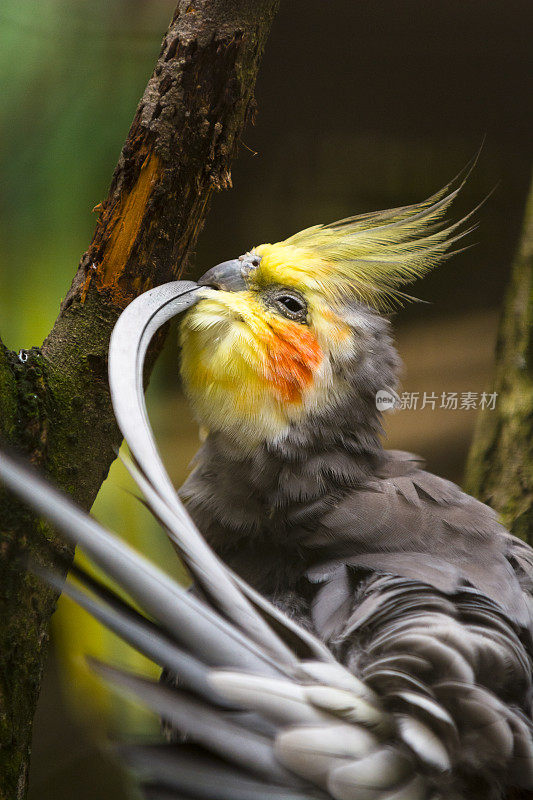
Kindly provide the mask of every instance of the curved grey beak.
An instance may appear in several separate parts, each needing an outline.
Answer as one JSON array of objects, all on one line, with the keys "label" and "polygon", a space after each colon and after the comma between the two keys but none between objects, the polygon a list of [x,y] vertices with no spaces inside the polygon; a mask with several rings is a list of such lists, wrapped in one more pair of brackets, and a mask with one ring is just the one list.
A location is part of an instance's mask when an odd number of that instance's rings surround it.
[{"label": "curved grey beak", "polygon": [[241,291],[247,288],[243,275],[243,269],[246,265],[242,259],[234,259],[221,263],[215,266],[202,275],[198,281],[198,285],[230,291]]}]

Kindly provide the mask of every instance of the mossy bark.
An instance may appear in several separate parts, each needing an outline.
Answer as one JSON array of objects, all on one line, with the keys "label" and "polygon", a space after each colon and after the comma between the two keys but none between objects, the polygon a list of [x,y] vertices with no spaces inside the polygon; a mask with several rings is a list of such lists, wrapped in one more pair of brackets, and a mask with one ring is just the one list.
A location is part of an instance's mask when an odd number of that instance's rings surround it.
[{"label": "mossy bark", "polygon": [[498,336],[496,358],[496,373],[492,391],[497,392],[497,401],[494,411],[485,410],[479,417],[467,465],[466,490],[498,510],[504,524],[516,535],[533,545],[533,181],[525,209],[521,239],[512,268],[510,283],[504,305]]},{"label": "mossy bark", "polygon": [[[190,0],[179,2],[163,42],[158,61],[139,105],[113,177],[109,193],[101,207],[94,237],[80,264],[56,322],[42,347],[15,354],[0,346],[0,440],[32,461],[86,508],[90,507],[115,455],[120,436],[114,420],[107,382],[107,349],[112,328],[122,309],[137,295],[155,285],[178,278],[195,243],[213,192],[231,186],[230,166],[238,148],[242,129],[253,107],[253,90],[262,52],[279,0]],[[65,566],[72,556],[43,523],[37,522],[9,496],[0,493],[0,800],[21,800],[26,796],[32,723],[46,651],[48,625],[57,597],[25,568],[29,558],[48,565],[60,556]]]}]

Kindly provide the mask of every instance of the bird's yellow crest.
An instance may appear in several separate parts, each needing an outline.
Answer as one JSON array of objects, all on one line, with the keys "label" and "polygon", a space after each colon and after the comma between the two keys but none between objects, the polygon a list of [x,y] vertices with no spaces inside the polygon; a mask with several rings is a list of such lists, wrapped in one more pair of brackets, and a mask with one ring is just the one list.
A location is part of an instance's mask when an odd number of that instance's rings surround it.
[{"label": "bird's yellow crest", "polygon": [[260,245],[253,250],[262,258],[253,279],[259,285],[277,282],[285,285],[310,289],[328,296],[355,297],[366,304],[383,311],[389,310],[404,299],[411,299],[398,288],[422,276],[452,254],[449,248],[471,230],[459,229],[471,215],[451,225],[443,221],[443,216],[457,195],[461,187],[449,192],[449,186],[421,203],[347,218],[330,224],[314,226],[301,231],[281,242]]}]

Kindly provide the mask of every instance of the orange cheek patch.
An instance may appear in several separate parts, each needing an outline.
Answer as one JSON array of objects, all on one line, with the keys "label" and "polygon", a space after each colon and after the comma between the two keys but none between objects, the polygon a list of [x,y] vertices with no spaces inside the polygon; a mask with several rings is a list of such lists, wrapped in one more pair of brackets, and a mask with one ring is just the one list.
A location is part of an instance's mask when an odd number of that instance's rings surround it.
[{"label": "orange cheek patch", "polygon": [[300,325],[288,323],[280,324],[276,321],[270,323],[270,330],[261,336],[268,356],[264,365],[264,380],[275,387],[280,399],[285,402],[294,403],[301,402],[302,392],[312,384],[314,372],[321,362],[323,354],[316,338],[310,330]]}]

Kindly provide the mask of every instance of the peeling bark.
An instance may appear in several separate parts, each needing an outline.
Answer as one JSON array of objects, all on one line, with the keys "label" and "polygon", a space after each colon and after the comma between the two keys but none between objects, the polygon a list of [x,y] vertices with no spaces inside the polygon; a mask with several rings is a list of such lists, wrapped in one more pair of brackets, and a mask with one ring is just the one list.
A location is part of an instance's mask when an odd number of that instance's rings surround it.
[{"label": "peeling bark", "polygon": [[[120,438],[113,416],[107,382],[107,351],[110,334],[119,313],[134,297],[153,286],[179,277],[195,244],[213,192],[231,187],[231,162],[238,148],[242,129],[253,108],[253,90],[262,52],[279,0],[181,0],[165,35],[157,64],[138,107],[106,197],[100,208],[94,237],[80,264],[55,324],[42,346],[16,356],[0,345],[0,440],[30,459],[83,506],[89,509],[114,457]],[[21,800],[26,796],[32,721],[46,652],[48,625],[57,597],[25,569],[28,557],[47,565],[60,557],[66,567],[72,556],[43,523],[36,522],[4,492],[0,496],[0,800]]]},{"label": "peeling bark", "polygon": [[533,545],[533,227],[533,182],[525,210],[521,241],[512,269],[510,283],[504,305],[498,336],[496,356],[496,374],[492,390],[498,393],[496,410],[483,412],[478,419],[467,466],[466,489],[498,510],[504,524],[516,535]]}]

